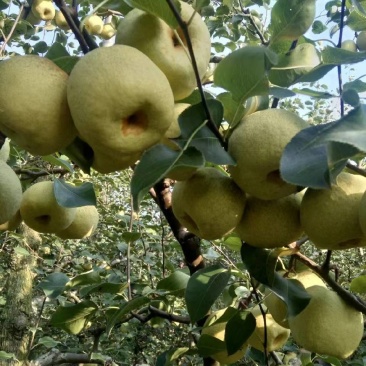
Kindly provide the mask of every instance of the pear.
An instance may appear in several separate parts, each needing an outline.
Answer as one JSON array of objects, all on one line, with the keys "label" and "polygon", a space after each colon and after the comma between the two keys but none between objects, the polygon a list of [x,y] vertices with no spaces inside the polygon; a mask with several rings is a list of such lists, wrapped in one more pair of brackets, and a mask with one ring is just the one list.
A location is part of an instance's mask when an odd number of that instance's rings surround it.
[{"label": "pear", "polygon": [[57,232],[55,234],[59,237],[63,239],[81,239],[89,237],[94,233],[98,224],[99,219],[99,215],[97,210],[95,206],[87,206],[77,207],[75,217],[71,224],[67,228]]},{"label": "pear", "polygon": [[337,293],[321,286],[312,286],[306,289],[311,296],[310,303],[303,311],[294,317],[289,318],[290,329],[295,342],[309,351],[336,357],[342,359],[346,358],[352,354],[358,347],[362,339],[364,327],[362,313],[356,310],[339,297]]},{"label": "pear", "polygon": [[[360,202],[359,213],[359,223],[363,234],[366,238],[366,192],[365,192],[362,197]],[[0,152],[1,154],[1,150]]]},{"label": "pear", "polygon": [[10,154],[10,140],[7,138],[6,138],[1,148],[0,149],[0,161],[6,162],[9,158]]},{"label": "pear", "polygon": [[[20,147],[34,155],[47,155],[56,152],[69,145],[76,136],[77,132],[73,123],[67,102],[66,91],[68,75],[51,61],[46,58],[31,55],[27,56],[16,56],[0,63],[0,85],[6,85],[6,88],[0,88],[0,131],[7,136]],[[24,76],[19,79],[19,75]]]},{"label": "pear", "polygon": [[172,122],[170,126],[166,132],[165,135],[166,138],[178,138],[181,134],[180,128],[178,120],[181,113],[191,105],[187,103],[175,103],[174,108],[174,117]]},{"label": "pear", "polygon": [[358,35],[356,40],[356,44],[357,46],[360,51],[366,51],[366,31],[361,31]]},{"label": "pear", "polygon": [[42,181],[31,186],[24,192],[20,207],[20,214],[26,224],[31,228],[36,231],[44,233],[54,233],[67,228],[74,220],[76,213],[76,208],[68,208],[60,206],[57,202],[54,193],[54,183],[50,181]]},{"label": "pear", "polygon": [[84,20],[84,26],[88,33],[92,35],[100,35],[102,32],[104,24],[102,18],[95,14],[94,14],[87,16]]},{"label": "pear", "polygon": [[[103,173],[124,169],[131,165],[139,158],[143,151],[160,141],[174,119],[174,99],[168,82],[165,76],[149,58],[139,51],[129,46],[116,45],[97,49],[90,52],[82,58],[74,67],[69,78],[67,93],[70,109],[76,126],[82,139],[90,145],[94,152],[94,160],[93,167]],[[94,70],[91,78],[90,70]]]},{"label": "pear", "polygon": [[55,17],[56,11],[56,10],[53,4],[52,0],[34,0],[32,4],[31,10],[35,16],[43,20],[51,20]]},{"label": "pear", "polygon": [[366,189],[366,178],[358,175],[342,172],[337,177],[336,184],[332,184],[331,189],[307,189],[302,200],[300,212],[302,225],[310,240],[319,248],[333,250],[346,249],[366,246],[366,239],[361,229],[359,222],[359,209],[362,196]]},{"label": "pear", "polygon": [[5,163],[5,162],[0,160],[0,224],[3,224],[11,220],[16,213],[20,206],[22,198],[22,189],[20,181],[15,173],[12,168]]},{"label": "pear", "polygon": [[62,12],[60,11],[56,11],[55,20],[56,25],[61,29],[66,31],[70,29],[69,25],[66,20]]},{"label": "pear", "polygon": [[301,195],[297,194],[293,194],[286,197],[275,200],[261,200],[252,196],[247,197],[245,212],[241,220],[235,229],[235,231],[241,239],[256,247],[272,248],[284,246],[298,239],[302,233],[302,229],[300,221],[300,211]]},{"label": "pear", "polygon": [[271,200],[281,198],[289,195],[297,191],[297,187],[282,180],[279,169],[281,156],[284,149],[288,142],[302,129],[308,127],[307,123],[294,113],[283,109],[266,109],[245,116],[234,130],[229,139],[229,147],[228,151],[237,162],[237,166],[229,166],[229,171],[232,177],[242,190],[251,195],[260,199],[267,200]]},{"label": "pear", "polygon": [[264,351],[265,334],[265,325],[266,327],[266,351],[271,352],[277,350],[283,347],[286,343],[290,335],[290,331],[282,326],[275,322],[271,314],[265,314],[266,320],[266,324],[264,324],[264,319],[259,307],[260,306],[256,306],[252,309],[250,309],[256,320],[256,326],[255,330],[252,334],[248,340],[248,344],[255,348],[259,350]]},{"label": "pear", "polygon": [[[265,292],[266,298],[265,296],[264,302],[273,318],[280,325],[285,328],[289,328],[288,316],[287,311],[287,307],[286,303],[270,290],[266,288]],[[283,271],[279,271],[279,274],[283,275],[286,274],[286,278],[299,281],[303,286],[306,289],[312,286],[320,286],[326,288],[326,284],[316,273],[308,269],[297,273],[288,273]]]},{"label": "pear", "polygon": [[100,32],[100,37],[104,39],[104,40],[108,40],[112,38],[116,34],[116,30],[113,25],[112,23],[106,23],[108,24],[104,24],[103,27],[101,34]]},{"label": "pear", "polygon": [[[116,39],[116,44],[124,44],[137,48],[145,54],[164,72],[168,79],[172,88],[175,100],[179,100],[184,98],[191,94],[197,84],[192,65],[187,49],[187,43],[181,28],[177,29],[178,38],[174,31],[161,19],[153,15],[138,9],[132,9],[120,22],[117,30]],[[206,25],[198,13],[196,13],[192,6],[184,2],[180,1],[182,20],[188,24],[188,29],[200,77],[204,76],[209,64],[211,49],[210,35]]]},{"label": "pear", "polygon": [[0,225],[0,231],[13,231],[17,229],[23,220],[20,214],[20,210],[18,209],[14,216],[8,221]]},{"label": "pear", "polygon": [[[202,335],[206,334],[225,342],[225,333],[226,321],[219,321],[227,309],[228,308],[224,308],[224,309],[214,312],[208,317],[202,329]],[[231,364],[243,358],[245,354],[248,347],[247,341],[245,342],[238,351],[233,354],[229,356],[227,350],[217,352],[212,354],[211,357],[222,364]]]},{"label": "pear", "polygon": [[341,43],[341,49],[343,49],[354,52],[357,52],[357,48],[356,43],[352,40],[346,40]]},{"label": "pear", "polygon": [[172,199],[172,206],[173,212],[177,219],[191,232],[203,239],[210,240],[218,239],[232,231],[240,220],[244,210],[246,198],[244,194],[230,177],[215,168],[204,167],[197,170],[189,179],[182,181],[176,183],[173,190]]}]

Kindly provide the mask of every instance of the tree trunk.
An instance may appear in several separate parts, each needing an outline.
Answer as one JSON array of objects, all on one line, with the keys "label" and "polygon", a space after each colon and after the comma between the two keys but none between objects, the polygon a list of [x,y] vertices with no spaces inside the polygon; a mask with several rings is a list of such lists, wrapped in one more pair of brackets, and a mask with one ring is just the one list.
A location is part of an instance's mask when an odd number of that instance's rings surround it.
[{"label": "tree trunk", "polygon": [[[9,353],[13,353],[17,360],[12,360],[0,361],[0,366],[4,366],[26,364],[31,333],[29,330],[32,324],[34,317],[32,310],[32,299],[33,279],[34,275],[32,269],[35,264],[35,259],[34,255],[20,255],[9,249],[9,271],[4,290],[6,301],[5,305],[0,313],[0,350]],[[29,228],[24,225],[21,225],[19,232],[23,235],[23,241],[22,246],[29,251],[31,250],[36,251],[41,243],[41,239],[38,233]],[[19,245],[18,240],[13,246]]]}]

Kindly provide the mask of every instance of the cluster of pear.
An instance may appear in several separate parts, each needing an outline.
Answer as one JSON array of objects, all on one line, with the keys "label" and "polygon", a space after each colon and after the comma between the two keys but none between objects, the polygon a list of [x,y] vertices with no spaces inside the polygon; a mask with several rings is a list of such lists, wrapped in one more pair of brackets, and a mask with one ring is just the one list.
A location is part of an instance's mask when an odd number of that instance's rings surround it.
[{"label": "cluster of pear", "polygon": [[[245,354],[249,346],[264,351],[265,337],[266,339],[266,348],[268,352],[277,350],[283,347],[286,343],[290,334],[290,330],[283,327],[273,320],[271,314],[266,314],[266,325],[259,305],[249,309],[256,321],[256,326],[250,337],[243,343],[238,351],[231,355],[228,354],[227,349],[221,350],[212,354],[211,357],[222,364],[231,364],[241,359]],[[228,309],[227,307],[211,314],[207,319],[202,329],[202,334],[206,334],[225,342],[225,328],[227,323],[223,316]]]},{"label": "cluster of pear", "polygon": [[342,359],[349,357],[357,348],[362,339],[364,326],[363,317],[362,313],[356,310],[345,302],[337,293],[327,288],[326,285],[320,277],[310,270],[307,270],[294,274],[282,272],[281,274],[302,285],[311,297],[310,302],[306,308],[296,316],[288,316],[286,303],[269,290],[266,290],[264,302],[274,320],[283,327],[290,329],[292,336],[297,343],[309,351],[336,357]]},{"label": "cluster of pear", "polygon": [[54,233],[62,239],[81,239],[91,236],[94,232],[100,218],[95,206],[85,206],[74,208],[67,208],[59,205],[54,195],[54,183],[50,181],[45,181],[37,183],[31,186],[23,193],[21,184],[16,174],[7,163],[10,151],[9,139],[6,139],[4,144],[0,150],[0,231],[15,230],[23,220],[30,228],[36,231],[44,233]]},{"label": "cluster of pear", "polygon": [[[266,320],[266,332],[262,311],[258,305],[248,309],[256,319],[256,326],[253,332],[236,353],[229,356],[227,350],[213,352],[211,357],[223,364],[231,364],[242,358],[245,355],[248,345],[264,352],[264,343],[268,352],[274,351],[283,347],[291,334],[295,342],[309,351],[336,357],[342,359],[349,357],[358,348],[363,335],[363,314],[350,306],[341,299],[337,293],[327,288],[322,279],[310,270],[305,270],[296,274],[290,274],[282,271],[281,275],[289,277],[291,281],[296,281],[299,286],[303,286],[311,298],[309,305],[296,316],[288,316],[286,303],[271,291],[266,289],[264,301],[262,305]],[[223,341],[225,340],[225,329],[227,321],[223,316],[227,310],[227,308],[212,313],[207,319],[203,327],[202,332]]]},{"label": "cluster of pear", "polygon": [[196,170],[188,179],[176,183],[173,191],[172,204],[174,214],[187,229],[202,238],[208,240],[218,239],[233,231],[244,241],[253,246],[267,248],[281,247],[297,240],[304,234],[319,248],[333,250],[366,246],[366,178],[359,175],[341,172],[330,189],[305,189],[297,187],[282,180],[279,170],[281,156],[285,147],[295,134],[309,125],[293,112],[280,109],[267,109],[250,114],[244,117],[229,137],[229,152],[238,164],[227,167],[230,176],[223,171],[207,167]]},{"label": "cluster of pear", "polygon": [[[62,12],[55,9],[54,5],[52,0],[34,0],[31,7],[31,11],[25,20],[34,25],[39,24],[42,20],[47,21],[54,20],[55,24],[61,29],[66,31],[70,29],[70,28]],[[83,19],[83,27],[92,35],[97,35],[104,39],[110,39],[115,35],[116,31],[115,26],[111,23],[104,23],[102,18],[96,14],[92,14],[87,16]]]},{"label": "cluster of pear", "polygon": [[[91,146],[94,153],[93,168],[102,173],[107,173],[124,169],[134,164],[145,150],[158,143],[166,141],[168,137],[179,134],[177,130],[177,115],[180,105],[175,106],[175,101],[189,96],[196,87],[196,79],[191,60],[187,51],[185,38],[181,30],[174,31],[162,20],[153,15],[135,8],[119,23],[115,46],[99,48],[88,53],[78,61],[69,76],[48,59],[36,56],[14,57],[0,63],[0,84],[8,86],[0,90],[0,107],[3,112],[0,117],[0,131],[25,150],[35,155],[48,155],[67,147],[78,136]],[[206,25],[202,19],[189,4],[181,2],[181,17],[187,24],[200,76],[204,76],[209,63],[211,48],[210,35]],[[45,0],[41,3],[44,10],[49,1]],[[88,30],[88,23],[84,22],[85,26]]]}]

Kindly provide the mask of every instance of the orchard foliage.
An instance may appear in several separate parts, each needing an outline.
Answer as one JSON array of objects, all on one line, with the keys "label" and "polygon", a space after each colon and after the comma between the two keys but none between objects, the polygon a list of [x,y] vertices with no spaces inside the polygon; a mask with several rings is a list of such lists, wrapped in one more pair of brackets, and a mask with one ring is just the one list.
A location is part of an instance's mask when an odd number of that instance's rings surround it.
[{"label": "orchard foliage", "polygon": [[[39,69],[32,86],[23,87],[30,78],[26,68],[8,80],[0,74],[0,148],[4,143],[0,165],[0,185],[11,167],[22,183],[23,191],[41,180],[52,180],[55,200],[62,209],[73,210],[86,206],[96,206],[99,214],[99,225],[81,239],[64,239],[46,231],[39,234],[22,225],[14,232],[9,220],[0,235],[0,325],[0,363],[45,365],[82,363],[129,365],[219,365],[216,359],[246,353],[237,365],[305,364],[362,365],[366,352],[362,337],[366,287],[363,259],[363,240],[366,236],[365,203],[366,106],[363,102],[366,88],[362,73],[366,58],[363,39],[366,33],[366,0],[348,0],[201,0],[187,1],[205,23],[211,39],[210,64],[202,75],[195,61],[200,55],[194,49],[195,34],[189,33],[189,21],[182,20],[183,6],[176,0],[38,0],[18,1],[0,0],[0,64],[14,57],[33,55],[47,59],[68,75],[82,67],[85,56],[100,48],[113,46],[118,25],[135,7],[163,21],[190,59],[189,70],[197,85],[191,94],[177,102],[189,105],[176,117],[180,134],[173,138],[159,138],[141,151],[134,150],[126,169],[118,170],[94,166],[96,152],[104,154],[100,135],[91,143],[79,135],[68,145],[49,155],[32,155],[11,140],[9,159],[4,158],[6,132],[1,127],[2,102],[10,92],[15,110],[21,110],[41,88],[36,82],[47,70]],[[249,245],[230,225],[221,237],[197,236],[197,220],[179,218],[185,211],[172,206],[172,191],[179,186],[179,208],[192,207],[210,186],[209,178],[198,193],[192,193],[201,183],[188,187],[192,174],[208,167],[228,179],[243,157],[251,156],[249,163],[260,172],[255,156],[275,151],[279,156],[275,166],[266,171],[273,181],[290,187],[287,195],[299,192],[327,192],[323,208],[340,197],[342,204],[328,211],[327,227],[319,218],[320,230],[338,231],[343,218],[355,219],[335,236],[338,251],[324,250],[309,233],[295,234],[297,240],[278,247]],[[93,68],[84,67],[80,80],[88,79],[89,84],[69,94],[68,106],[79,109],[78,118],[84,117],[90,90],[97,85],[99,103],[105,106],[115,99],[122,104],[132,103],[125,94],[119,99],[110,87],[119,76],[118,64],[111,75],[95,58]],[[290,133],[286,118],[271,121],[252,141],[251,152],[241,148],[241,138],[230,148],[230,138],[236,127],[254,113],[278,107],[300,116],[307,126]],[[271,331],[259,331],[259,315],[265,322],[266,300],[269,294],[285,307],[283,324],[288,324],[293,334],[282,349],[272,348]],[[224,205],[229,193],[221,190],[199,207],[199,219],[211,219],[210,224],[218,229],[230,215],[222,209],[218,218],[214,216],[214,205]],[[330,325],[314,308],[311,294],[324,292],[316,301],[326,298],[332,311],[327,319],[341,318],[335,332],[309,329],[308,324]],[[295,276],[304,266],[323,279],[321,291],[306,291],[308,286]],[[362,187],[353,192],[351,183],[332,196],[332,187],[346,174],[357,174]],[[209,324],[225,331],[220,337],[213,331],[201,331],[209,314],[218,310],[220,317]],[[96,123],[110,111],[98,115],[90,103],[88,121],[95,117]],[[321,348],[306,342],[317,333],[322,334]],[[147,81],[147,92],[158,102],[157,87]],[[358,235],[336,240],[354,225]],[[260,333],[260,350],[253,347],[250,338]],[[49,144],[50,136],[39,126],[39,136]],[[275,220],[270,219],[264,223],[276,234]],[[167,110],[174,97],[170,94],[164,100]],[[277,123],[283,123],[284,132],[279,128],[269,129]],[[254,208],[253,226],[260,221]],[[150,35],[134,30],[142,40]],[[0,191],[0,202],[6,202],[6,195]],[[146,87],[143,80],[132,88]],[[18,306],[24,313],[24,323],[17,310]],[[341,321],[349,316],[351,327]],[[296,323],[297,337],[290,327]],[[295,209],[298,223],[301,208]],[[21,284],[14,285],[20,272]],[[316,216],[322,210],[309,209]],[[344,343],[350,344],[350,349],[342,350]],[[281,231],[288,224],[280,221]],[[39,201],[46,200],[40,191]]]}]

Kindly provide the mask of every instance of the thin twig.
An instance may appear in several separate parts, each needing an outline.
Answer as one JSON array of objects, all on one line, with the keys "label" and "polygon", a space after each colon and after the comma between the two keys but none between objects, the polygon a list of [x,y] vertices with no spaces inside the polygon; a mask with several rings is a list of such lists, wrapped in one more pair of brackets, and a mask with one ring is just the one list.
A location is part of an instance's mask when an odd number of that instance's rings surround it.
[{"label": "thin twig", "polygon": [[202,103],[207,119],[207,124],[210,129],[218,139],[223,147],[227,150],[227,144],[224,140],[219,130],[213,121],[207,102],[204,92],[199,73],[197,63],[195,57],[191,40],[188,29],[187,23],[183,21],[178,10],[176,8],[172,0],[166,0],[178,23],[183,32],[186,41],[194,72],[198,89],[199,91]]},{"label": "thin twig", "polygon": [[24,4],[23,3],[20,7],[19,12],[15,20],[9,33],[7,37],[5,38],[0,51],[0,57],[2,57],[8,42],[9,42],[21,18],[21,14],[22,14],[24,8]]},{"label": "thin twig", "polygon": [[[344,102],[341,96],[342,96],[343,85],[342,78],[342,69],[341,65],[337,65],[338,79],[338,84],[340,99],[340,109],[341,117],[345,116],[344,115]],[[341,47],[342,40],[343,34],[344,22],[345,12],[346,0],[342,0],[341,10],[340,19],[340,30],[338,43],[337,47]]]}]

